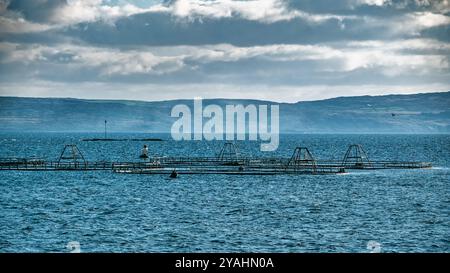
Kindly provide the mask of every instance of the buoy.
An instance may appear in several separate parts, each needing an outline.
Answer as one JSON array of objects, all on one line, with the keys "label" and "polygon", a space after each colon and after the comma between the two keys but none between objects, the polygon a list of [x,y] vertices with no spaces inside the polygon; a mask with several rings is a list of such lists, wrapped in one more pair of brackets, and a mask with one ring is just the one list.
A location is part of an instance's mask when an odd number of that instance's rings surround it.
[{"label": "buoy", "polygon": [[170,175],[170,178],[177,178],[177,174],[178,175],[176,171],[174,169]]}]

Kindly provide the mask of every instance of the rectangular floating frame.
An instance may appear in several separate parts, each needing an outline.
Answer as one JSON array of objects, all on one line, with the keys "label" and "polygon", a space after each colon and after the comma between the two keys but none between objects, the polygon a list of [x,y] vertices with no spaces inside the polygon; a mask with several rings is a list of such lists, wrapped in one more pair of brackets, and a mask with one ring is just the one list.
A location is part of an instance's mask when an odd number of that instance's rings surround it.
[{"label": "rectangular floating frame", "polygon": [[370,170],[381,169],[416,169],[431,168],[432,164],[428,162],[390,161],[374,161],[370,160],[361,145],[356,144],[350,145],[342,161],[334,160],[316,160],[306,147],[296,147],[291,158],[247,157],[239,156],[234,144],[227,142],[217,157],[158,157],[152,158],[148,161],[126,162],[86,161],[80,150],[73,144],[66,145],[57,161],[47,161],[41,158],[32,157],[28,158],[0,158],[0,170],[34,171],[113,171],[117,173],[132,174],[169,174],[175,170],[181,174],[222,174],[247,175],[312,174],[336,174],[343,173],[349,169],[366,169]]}]

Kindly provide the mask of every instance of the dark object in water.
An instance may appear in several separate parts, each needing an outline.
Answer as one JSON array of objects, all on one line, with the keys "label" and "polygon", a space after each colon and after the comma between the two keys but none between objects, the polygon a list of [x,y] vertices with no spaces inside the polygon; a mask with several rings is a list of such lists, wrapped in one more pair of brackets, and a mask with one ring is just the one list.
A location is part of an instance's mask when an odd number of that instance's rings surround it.
[{"label": "dark object in water", "polygon": [[150,158],[149,157],[149,156],[145,154],[142,154],[138,157],[144,159]]},{"label": "dark object in water", "polygon": [[162,139],[158,138],[145,138],[135,139],[137,138],[131,139],[121,139],[103,138],[91,138],[87,139],[82,139],[82,141],[163,141]]},{"label": "dark object in water", "polygon": [[170,175],[170,178],[177,178],[178,175],[176,171],[174,169]]}]

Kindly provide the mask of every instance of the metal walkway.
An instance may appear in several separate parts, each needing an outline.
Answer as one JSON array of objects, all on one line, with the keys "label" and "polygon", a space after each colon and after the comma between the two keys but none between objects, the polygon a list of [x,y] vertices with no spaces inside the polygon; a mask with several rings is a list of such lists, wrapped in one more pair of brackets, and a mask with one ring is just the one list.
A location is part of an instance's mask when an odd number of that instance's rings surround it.
[{"label": "metal walkway", "polygon": [[169,174],[175,171],[180,174],[222,174],[245,175],[267,175],[290,174],[335,174],[342,173],[346,170],[359,169],[369,170],[382,169],[419,169],[432,167],[432,163],[426,162],[392,161],[371,161],[361,145],[350,145],[342,161],[316,160],[307,147],[297,147],[290,158],[262,158],[240,157],[234,144],[227,142],[217,157],[155,157],[147,161],[125,162],[87,161],[76,145],[66,145],[57,161],[47,161],[41,158],[0,158],[0,170],[31,171],[108,171],[127,174]]}]

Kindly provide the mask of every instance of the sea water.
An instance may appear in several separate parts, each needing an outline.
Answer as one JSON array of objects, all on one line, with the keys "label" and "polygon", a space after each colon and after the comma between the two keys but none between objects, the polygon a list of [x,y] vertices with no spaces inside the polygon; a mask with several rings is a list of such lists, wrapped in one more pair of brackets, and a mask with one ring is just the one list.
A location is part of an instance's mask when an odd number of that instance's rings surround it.
[{"label": "sea water", "polygon": [[[289,157],[296,146],[308,147],[315,158],[341,160],[349,144],[361,143],[372,160],[428,161],[434,165],[432,169],[386,170],[368,170],[354,171],[341,175],[288,175],[266,176],[184,175],[172,180],[166,175],[145,175],[117,174],[110,171],[45,171],[0,171],[0,252],[68,252],[73,244],[79,245],[80,252],[369,252],[374,244],[383,252],[450,252],[450,135],[281,135],[279,149],[273,153],[259,152],[259,142],[236,141],[241,156]],[[147,144],[152,156],[215,156],[223,145],[222,141],[172,141],[170,135],[124,133],[107,135],[108,137],[127,138],[162,137],[162,142],[119,141],[115,142],[86,142],[81,139],[100,135],[84,133],[1,133],[0,138],[0,157],[44,157],[48,160],[56,160],[65,144],[76,144],[88,161],[139,161],[138,155],[143,144]]]}]

